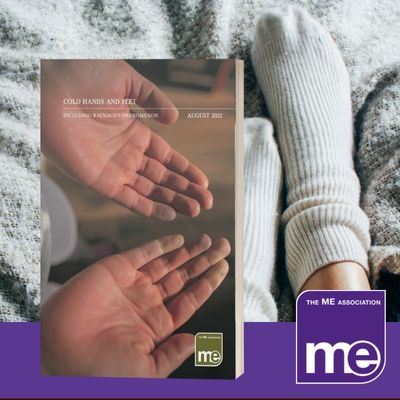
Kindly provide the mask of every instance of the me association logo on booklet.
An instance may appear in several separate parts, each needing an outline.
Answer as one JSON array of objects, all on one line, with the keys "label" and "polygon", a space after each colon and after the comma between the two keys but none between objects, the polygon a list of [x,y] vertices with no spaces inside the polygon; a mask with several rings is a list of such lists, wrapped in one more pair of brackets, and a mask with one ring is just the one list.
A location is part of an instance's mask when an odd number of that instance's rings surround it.
[{"label": "me association logo on booklet", "polygon": [[195,339],[195,367],[217,367],[222,363],[223,359],[223,333],[216,333],[202,332],[196,334]]},{"label": "me association logo on booklet", "polygon": [[386,339],[385,334],[385,291],[376,290],[372,291],[307,291],[301,294],[297,300],[296,337],[296,383],[301,384],[358,384],[371,382],[379,377],[385,366]]}]

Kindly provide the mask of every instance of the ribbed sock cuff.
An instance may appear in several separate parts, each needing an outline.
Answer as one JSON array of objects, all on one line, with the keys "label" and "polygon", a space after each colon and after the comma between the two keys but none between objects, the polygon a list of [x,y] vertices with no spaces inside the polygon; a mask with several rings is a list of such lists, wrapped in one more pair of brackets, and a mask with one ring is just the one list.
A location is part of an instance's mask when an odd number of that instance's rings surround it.
[{"label": "ribbed sock cuff", "polygon": [[319,206],[305,210],[292,219],[287,226],[285,234],[286,240],[287,266],[290,280],[296,295],[308,278],[317,270],[332,263],[346,261],[359,263],[369,275],[367,251],[369,246],[368,219],[357,206],[335,205]]},{"label": "ribbed sock cuff", "polygon": [[246,322],[276,322],[278,318],[278,313],[275,301],[270,291],[263,285],[259,285],[245,279],[244,287],[245,293],[244,318]]}]

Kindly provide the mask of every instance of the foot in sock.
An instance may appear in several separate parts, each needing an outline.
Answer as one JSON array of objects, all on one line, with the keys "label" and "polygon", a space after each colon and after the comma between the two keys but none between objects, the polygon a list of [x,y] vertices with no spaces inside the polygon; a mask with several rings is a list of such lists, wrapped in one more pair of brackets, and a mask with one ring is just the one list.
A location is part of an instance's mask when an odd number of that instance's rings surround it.
[{"label": "foot in sock", "polygon": [[[359,206],[359,181],[353,167],[353,137],[349,78],[342,58],[333,40],[317,21],[299,7],[288,7],[281,10],[274,10],[264,15],[258,23],[252,51],[252,60],[259,84],[263,92],[279,143],[288,192],[286,202],[287,208],[281,217],[285,227],[286,262],[292,286],[296,294],[303,288],[342,288],[343,277],[351,270],[346,288],[357,289],[369,289],[367,252],[370,244],[368,219]],[[311,286],[305,284],[313,274],[323,279],[311,279]],[[326,266],[340,264],[342,268],[330,268],[326,274]]]}]

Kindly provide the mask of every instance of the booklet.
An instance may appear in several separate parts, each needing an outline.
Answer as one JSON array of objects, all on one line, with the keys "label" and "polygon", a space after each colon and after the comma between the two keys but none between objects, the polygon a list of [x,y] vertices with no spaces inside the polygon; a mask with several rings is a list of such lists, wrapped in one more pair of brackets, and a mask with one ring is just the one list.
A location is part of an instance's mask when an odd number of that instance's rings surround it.
[{"label": "booklet", "polygon": [[[233,379],[243,374],[243,321],[242,317],[243,225],[243,62],[239,60],[174,59],[170,60],[41,60],[41,95],[42,149],[42,189],[43,215],[50,220],[49,232],[41,237],[49,253],[42,256],[42,300],[41,335],[42,372],[47,375],[57,375]],[[50,143],[42,137],[51,135],[44,129],[52,129]],[[47,93],[51,86],[52,98]]]}]

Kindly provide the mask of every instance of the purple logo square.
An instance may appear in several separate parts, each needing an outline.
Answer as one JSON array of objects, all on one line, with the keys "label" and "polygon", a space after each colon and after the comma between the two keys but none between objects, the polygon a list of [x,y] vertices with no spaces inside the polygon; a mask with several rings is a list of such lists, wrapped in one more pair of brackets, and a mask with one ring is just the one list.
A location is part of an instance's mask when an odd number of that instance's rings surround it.
[{"label": "purple logo square", "polygon": [[296,384],[325,384],[329,383],[354,384],[367,383],[377,379],[385,367],[385,291],[376,290],[372,291],[305,291],[297,299],[296,315]]}]

